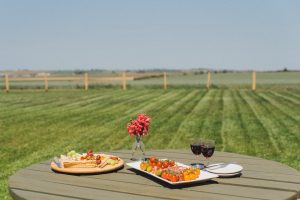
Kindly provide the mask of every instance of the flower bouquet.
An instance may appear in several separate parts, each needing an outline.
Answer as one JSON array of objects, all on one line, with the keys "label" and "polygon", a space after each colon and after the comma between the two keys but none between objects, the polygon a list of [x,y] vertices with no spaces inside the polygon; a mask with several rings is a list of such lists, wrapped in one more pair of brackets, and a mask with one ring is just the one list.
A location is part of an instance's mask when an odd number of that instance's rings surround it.
[{"label": "flower bouquet", "polygon": [[145,114],[143,113],[142,113],[138,115],[136,119],[130,121],[127,125],[127,129],[130,136],[135,136],[135,141],[132,147],[132,156],[131,160],[140,160],[143,158],[136,158],[138,152],[141,151],[144,158],[145,154],[145,147],[142,141],[142,136],[146,136],[148,134],[151,118]]}]

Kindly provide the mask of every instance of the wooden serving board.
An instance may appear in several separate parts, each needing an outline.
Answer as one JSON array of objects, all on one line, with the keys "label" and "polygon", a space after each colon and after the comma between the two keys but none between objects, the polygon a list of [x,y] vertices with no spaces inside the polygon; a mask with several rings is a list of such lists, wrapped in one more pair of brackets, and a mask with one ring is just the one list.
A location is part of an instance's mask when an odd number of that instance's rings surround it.
[{"label": "wooden serving board", "polygon": [[120,158],[118,164],[111,166],[113,165],[107,165],[102,168],[64,168],[58,167],[56,163],[55,162],[51,162],[51,169],[57,172],[71,174],[90,174],[101,173],[105,173],[117,170],[123,167],[124,165],[124,161],[121,159]]}]

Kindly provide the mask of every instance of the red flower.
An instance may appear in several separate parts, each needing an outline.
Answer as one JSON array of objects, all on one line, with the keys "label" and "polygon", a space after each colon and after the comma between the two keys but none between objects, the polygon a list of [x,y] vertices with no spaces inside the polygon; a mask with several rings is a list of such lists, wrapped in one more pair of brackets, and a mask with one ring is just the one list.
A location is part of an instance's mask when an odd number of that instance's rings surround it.
[{"label": "red flower", "polygon": [[136,135],[140,135],[144,136],[147,135],[149,129],[150,123],[151,118],[145,114],[143,113],[142,113],[137,116],[137,119],[133,120],[130,121],[127,125],[127,129],[130,135],[131,136]]}]

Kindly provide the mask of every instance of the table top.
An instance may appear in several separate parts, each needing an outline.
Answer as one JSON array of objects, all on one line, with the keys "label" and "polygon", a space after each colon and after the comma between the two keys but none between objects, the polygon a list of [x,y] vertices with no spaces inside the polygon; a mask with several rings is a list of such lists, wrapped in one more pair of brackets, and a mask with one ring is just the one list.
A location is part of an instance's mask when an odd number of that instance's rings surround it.
[{"label": "table top", "polygon": [[[216,162],[235,162],[242,165],[244,168],[242,176],[233,178],[216,178],[206,182],[194,184],[190,186],[171,186],[141,172],[136,171],[125,165],[123,168],[118,171],[111,173],[92,175],[74,175],[60,174],[53,172],[50,168],[50,161],[35,164],[19,171],[9,178],[9,187],[11,195],[15,199],[22,199],[35,200],[39,199],[56,200],[85,199],[89,200],[104,199],[142,199],[146,200],[155,199],[199,199],[203,200],[207,199],[237,200],[262,199],[266,200],[289,199],[295,199],[300,198],[300,172],[294,169],[280,163],[259,158],[231,153],[220,152],[216,152],[211,159],[211,163]],[[148,156],[156,156],[160,158],[167,158],[187,164],[195,162],[195,157],[189,150],[155,150],[146,152]],[[127,150],[105,152],[121,157],[126,162],[130,162],[131,152]]]}]

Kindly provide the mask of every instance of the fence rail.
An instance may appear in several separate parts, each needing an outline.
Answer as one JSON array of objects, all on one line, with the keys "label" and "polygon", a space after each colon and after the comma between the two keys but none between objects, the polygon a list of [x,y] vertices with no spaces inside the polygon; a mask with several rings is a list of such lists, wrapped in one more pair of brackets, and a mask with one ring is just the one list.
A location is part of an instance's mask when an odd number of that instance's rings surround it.
[{"label": "fence rail", "polygon": [[[52,81],[82,81],[83,86],[84,90],[88,90],[89,89],[89,85],[92,81],[92,83],[112,81],[116,81],[120,82],[120,84],[123,90],[127,90],[127,82],[135,80],[135,76],[129,76],[124,72],[123,71],[122,76],[110,77],[101,77],[91,76],[90,77],[88,73],[86,73],[82,76],[75,76],[57,77],[53,76],[35,77],[11,77],[7,74],[6,73],[4,77],[5,91],[8,92],[10,91],[10,81],[43,81],[44,83],[44,89],[46,93],[49,89],[49,82]],[[209,90],[212,84],[212,74],[209,70],[207,73],[207,79],[206,86],[207,90]],[[168,87],[167,72],[163,72],[161,76],[163,77],[163,82],[162,80],[163,88],[165,91]],[[256,89],[256,73],[254,70],[252,73],[252,90],[255,91]]]}]

